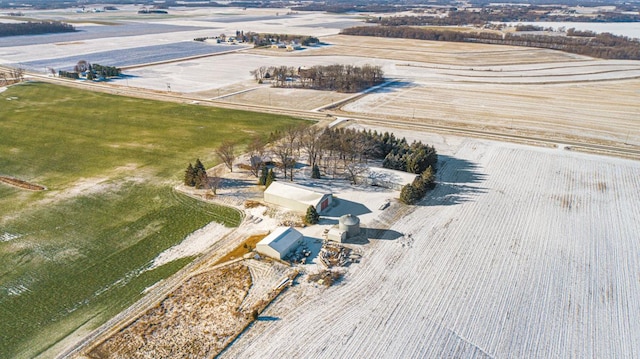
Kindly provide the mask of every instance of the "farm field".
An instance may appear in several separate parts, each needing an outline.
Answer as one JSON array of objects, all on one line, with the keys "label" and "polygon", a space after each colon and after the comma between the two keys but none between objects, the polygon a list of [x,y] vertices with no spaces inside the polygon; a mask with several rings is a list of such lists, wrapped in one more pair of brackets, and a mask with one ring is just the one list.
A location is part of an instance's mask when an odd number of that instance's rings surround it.
[{"label": "farm field", "polygon": [[322,38],[329,45],[291,53],[254,49],[207,58],[136,68],[127,72],[133,77],[113,82],[117,84],[163,91],[170,82],[172,91],[184,93],[190,96],[241,104],[246,103],[291,109],[312,110],[348,97],[348,95],[325,91],[278,89],[256,84],[249,72],[261,66],[310,66],[340,63],[358,65],[371,64],[381,66],[391,85],[344,105],[333,114],[348,117],[368,116],[409,120],[429,124],[450,125],[510,133],[515,135],[546,136],[558,142],[580,139],[593,143],[632,147],[640,144],[639,119],[640,107],[635,100],[640,90],[640,61],[600,60],[555,51],[501,46],[355,37],[337,35]]},{"label": "farm field", "polygon": [[418,207],[389,227],[400,236],[392,240],[374,240],[359,248],[364,252],[361,263],[351,266],[341,284],[323,290],[303,284],[292,287],[261,314],[278,320],[257,322],[223,353],[222,358],[305,357],[323,358],[352,357],[398,358],[405,357],[457,357],[474,358],[549,357],[637,357],[640,353],[640,312],[635,304],[640,291],[639,263],[640,203],[640,162],[588,155],[567,151],[397,130],[397,135],[434,144],[440,153],[439,185]]},{"label": "farm field", "polygon": [[[174,273],[196,257],[198,252],[156,261],[159,254],[179,243],[191,233],[213,221],[218,221],[228,226],[237,226],[242,218],[237,210],[199,202],[176,192],[171,188],[181,180],[185,165],[199,157],[209,167],[216,162],[213,149],[224,139],[246,140],[248,134],[269,132],[300,121],[278,116],[118,97],[43,84],[27,83],[10,87],[1,94],[3,103],[0,109],[0,166],[2,174],[47,187],[46,191],[27,191],[0,182],[0,357],[25,358],[43,354],[48,357],[60,349],[54,346],[69,335],[80,335],[96,327],[140,298],[145,288]],[[209,246],[217,240],[214,232]]]},{"label": "farm field", "polygon": [[[496,131],[525,136],[547,136],[558,142],[579,139],[598,144],[637,147],[640,143],[639,119],[640,107],[635,100],[640,89],[640,61],[602,60],[552,50],[494,45],[389,39],[338,35],[341,28],[361,24],[364,16],[311,13],[288,13],[282,9],[175,9],[167,16],[140,17],[133,6],[124,6],[121,11],[78,14],[65,10],[34,12],[31,17],[74,21],[83,31],[68,36],[90,36],[83,40],[65,39],[48,42],[39,38],[37,45],[9,43],[0,48],[0,64],[21,63],[43,73],[46,68],[68,68],[84,57],[93,61],[138,66],[125,71],[126,77],[111,81],[111,85],[185,94],[193,98],[303,110],[313,110],[345,98],[344,94],[315,91],[293,91],[256,84],[249,72],[261,66],[288,66],[299,67],[340,63],[356,65],[371,64],[381,66],[392,85],[347,104],[333,114],[343,116],[381,116],[427,123]],[[241,45],[194,44],[192,38],[234,33],[239,29],[246,31],[318,35],[325,45],[292,52],[263,49],[242,49]],[[141,64],[208,52],[216,56],[152,65]],[[115,40],[119,30],[124,35]]]},{"label": "farm field", "polygon": [[50,59],[25,62],[21,63],[27,71],[40,71],[46,67],[67,71],[73,71],[73,67],[78,61],[83,60],[93,63],[102,64],[109,64],[109,66],[122,67],[172,60],[180,58],[207,55],[230,51],[235,51],[247,47],[239,45],[237,46],[207,44],[200,42],[193,41],[189,42],[181,42],[164,45],[156,45],[140,47],[129,49],[107,51],[88,54],[81,57],[77,55],[69,57],[59,58],[54,60]]},{"label": "farm field", "polygon": [[[565,150],[564,140],[638,149],[640,145],[640,61],[602,60],[549,50],[505,46],[340,36],[339,29],[361,24],[362,16],[313,13],[287,14],[285,9],[175,9],[168,15],[139,16],[134,6],[124,6],[122,11],[82,15],[65,10],[29,12],[30,18],[73,20],[83,32],[49,38],[25,36],[24,43],[0,42],[0,64],[32,65],[34,72],[74,65],[79,58],[135,65],[123,78],[99,85],[117,92],[125,87],[158,95],[170,91],[173,101],[251,104],[277,111],[293,109],[313,111],[352,95],[312,90],[277,89],[256,82],[248,72],[259,66],[380,65],[389,81],[388,85],[326,111],[327,123],[337,115],[358,127],[368,119],[389,120],[388,126],[376,129],[435,145],[441,158],[437,187],[418,207],[381,206],[392,194],[371,190],[363,196],[344,183],[335,192],[339,200],[360,209],[363,226],[376,229],[390,225],[389,231],[357,247],[363,261],[348,268],[343,280],[327,290],[311,283],[297,283],[261,314],[270,320],[257,321],[221,355],[225,358],[300,357],[334,358],[339,357],[640,357],[640,314],[636,299],[640,294],[640,162]],[[216,162],[213,150],[223,139],[243,139],[256,132],[265,134],[298,121],[278,116],[118,97],[41,84],[29,83],[0,90],[0,174],[47,187],[47,191],[28,191],[0,183],[0,357],[51,357],[137,300],[155,283],[177,272],[226,234],[238,235],[239,211],[199,202],[171,188],[180,181],[186,164],[199,156],[209,168]],[[308,34],[320,37],[324,45],[293,52],[193,43],[194,38],[238,31]],[[542,138],[559,147],[540,148],[407,130],[404,125],[429,124]],[[142,63],[199,54],[199,46],[212,46],[205,51],[238,50],[202,58],[152,65]],[[244,200],[235,189],[222,189],[217,199],[240,208]],[[310,226],[304,236],[320,238],[321,226]],[[260,221],[261,234],[276,222]],[[259,199],[259,192],[250,192],[251,199]]]}]

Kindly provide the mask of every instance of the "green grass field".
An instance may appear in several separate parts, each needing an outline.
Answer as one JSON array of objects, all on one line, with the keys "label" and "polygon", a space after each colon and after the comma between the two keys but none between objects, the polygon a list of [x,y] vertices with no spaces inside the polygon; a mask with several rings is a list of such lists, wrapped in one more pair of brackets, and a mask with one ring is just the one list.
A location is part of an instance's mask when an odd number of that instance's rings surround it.
[{"label": "green grass field", "polygon": [[12,87],[0,94],[0,174],[47,186],[47,191],[35,192],[19,189],[0,183],[0,358],[33,357],[45,352],[80,326],[96,327],[138,299],[145,288],[177,271],[194,258],[179,260],[153,270],[146,270],[153,259],[162,251],[178,243],[190,233],[213,220],[237,227],[241,219],[238,212],[228,208],[202,203],[172,191],[172,186],[180,182],[187,164],[199,157],[208,168],[215,164],[214,148],[226,138],[243,142],[253,133],[265,134],[295,124],[301,120],[272,115],[120,97],[71,89],[52,85],[27,83]]}]

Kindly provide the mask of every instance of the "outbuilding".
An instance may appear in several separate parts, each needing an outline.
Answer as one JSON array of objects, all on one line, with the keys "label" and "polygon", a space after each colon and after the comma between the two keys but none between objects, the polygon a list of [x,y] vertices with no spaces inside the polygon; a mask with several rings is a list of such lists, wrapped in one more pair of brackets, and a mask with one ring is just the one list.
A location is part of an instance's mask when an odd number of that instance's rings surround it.
[{"label": "outbuilding", "polygon": [[303,241],[303,234],[292,227],[279,227],[256,244],[256,251],[259,253],[269,257],[282,260],[284,258],[291,252],[295,250]]},{"label": "outbuilding", "polygon": [[358,177],[359,181],[366,184],[397,190],[401,190],[405,185],[413,183],[413,182],[418,175],[402,171],[378,167],[369,167],[365,172]]},{"label": "outbuilding", "polygon": [[305,213],[309,206],[313,206],[319,214],[321,213],[331,205],[332,201],[332,196],[331,192],[319,190],[311,187],[285,182],[277,181],[270,184],[264,193],[264,199],[267,203],[279,205],[298,212]]}]

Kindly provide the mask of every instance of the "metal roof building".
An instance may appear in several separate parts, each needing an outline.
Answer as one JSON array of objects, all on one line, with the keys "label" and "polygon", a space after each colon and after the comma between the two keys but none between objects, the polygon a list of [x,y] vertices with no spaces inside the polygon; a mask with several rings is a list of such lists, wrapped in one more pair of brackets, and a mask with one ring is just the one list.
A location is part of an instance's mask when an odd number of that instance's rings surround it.
[{"label": "metal roof building", "polygon": [[370,167],[357,178],[364,183],[372,185],[396,190],[400,190],[407,184],[411,184],[418,175],[416,174],[395,170],[379,167]]},{"label": "metal roof building", "polygon": [[292,227],[279,227],[266,237],[256,244],[256,250],[257,252],[266,256],[278,259],[283,259],[292,251],[302,243],[303,237],[302,233],[301,233]]},{"label": "metal roof building", "polygon": [[314,206],[319,214],[330,206],[332,202],[332,196],[331,192],[320,191],[316,189],[309,187],[286,182],[275,181],[264,191],[264,198],[265,202],[282,206],[300,212],[306,212],[309,206]]}]

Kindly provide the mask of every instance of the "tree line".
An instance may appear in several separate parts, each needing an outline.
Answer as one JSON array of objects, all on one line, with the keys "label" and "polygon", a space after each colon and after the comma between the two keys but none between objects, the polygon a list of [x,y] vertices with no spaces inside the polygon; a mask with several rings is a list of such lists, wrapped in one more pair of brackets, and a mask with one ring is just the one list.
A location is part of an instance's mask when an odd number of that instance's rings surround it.
[{"label": "tree line", "polygon": [[32,35],[52,33],[71,32],[77,31],[73,25],[66,23],[55,21],[36,21],[34,22],[30,21],[23,23],[0,23],[0,37],[24,35]]},{"label": "tree line", "polygon": [[319,42],[319,38],[312,36],[308,36],[288,34],[264,33],[255,33],[251,32],[247,34],[242,33],[236,35],[241,35],[245,42],[249,42],[254,44],[254,47],[268,46],[273,43],[290,42],[295,42],[299,43],[304,46],[308,46]]},{"label": "tree line", "polygon": [[553,36],[538,34],[505,33],[501,34],[489,32],[466,32],[442,29],[429,29],[410,27],[382,26],[365,26],[342,29],[341,34],[349,35],[417,39],[423,40],[480,43],[543,48],[557,50],[604,59],[621,59],[640,60],[640,42],[624,36],[618,36],[608,33],[598,34],[592,37],[578,36]]},{"label": "tree line", "polygon": [[121,69],[113,66],[106,66],[98,64],[91,64],[89,67],[89,71],[93,73],[94,75],[95,76],[103,78],[116,77],[121,75]]},{"label": "tree line", "polygon": [[409,16],[373,17],[367,20],[367,22],[379,24],[385,26],[455,26],[472,25],[481,26],[488,23],[503,22],[542,22],[546,21],[561,22],[640,22],[640,15],[636,13],[606,12],[601,13],[596,16],[577,16],[573,14],[561,15],[554,11],[562,9],[559,7],[542,7],[534,6],[528,7],[517,6],[513,7],[504,7],[499,10],[485,8],[480,11],[459,11],[455,9],[449,11],[446,16]]},{"label": "tree line", "polygon": [[258,82],[262,83],[264,80],[269,79],[273,87],[289,87],[304,88],[352,93],[361,91],[370,87],[380,84],[384,81],[384,73],[380,66],[365,65],[361,67],[350,65],[341,65],[337,64],[324,66],[318,65],[308,68],[299,68],[284,66],[274,67],[276,66],[269,67],[263,66],[250,72]]}]

